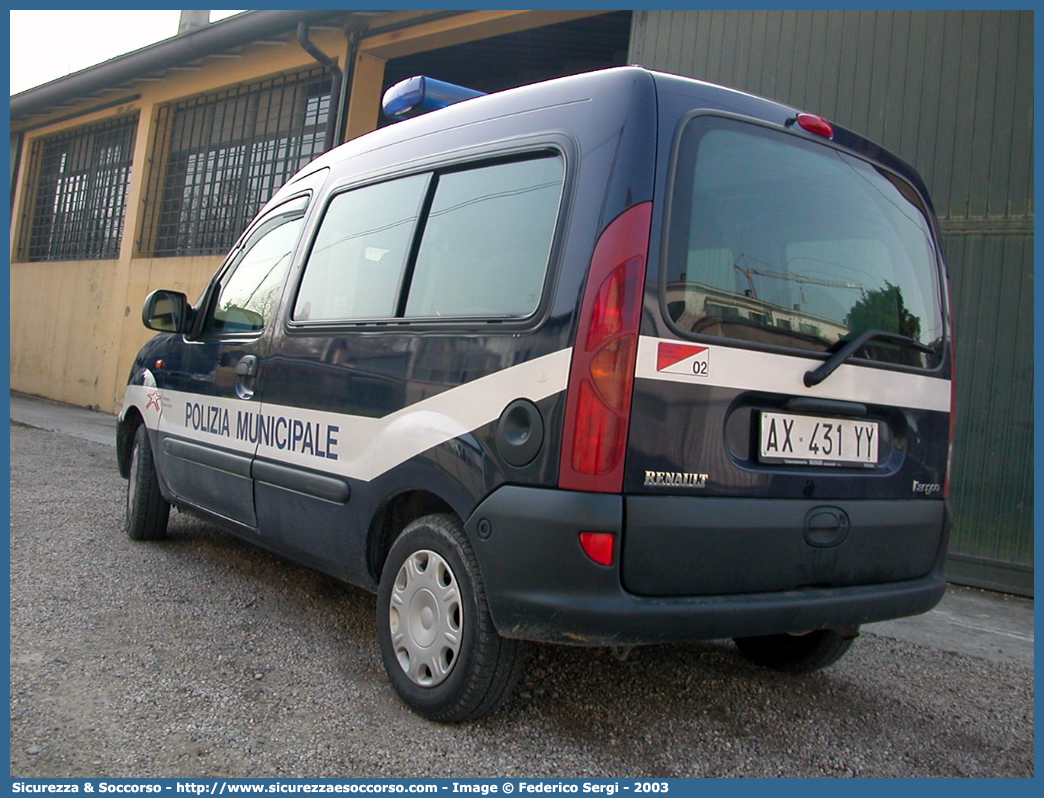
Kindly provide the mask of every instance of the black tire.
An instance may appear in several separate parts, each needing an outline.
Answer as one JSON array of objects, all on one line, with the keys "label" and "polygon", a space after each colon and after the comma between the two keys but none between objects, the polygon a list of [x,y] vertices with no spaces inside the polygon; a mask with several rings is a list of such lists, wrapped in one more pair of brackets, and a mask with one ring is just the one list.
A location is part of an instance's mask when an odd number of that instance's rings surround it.
[{"label": "black tire", "polygon": [[124,530],[130,539],[140,541],[153,541],[165,538],[169,516],[170,506],[161,494],[147,429],[142,423],[137,429],[132,442],[129,463],[128,487]]},{"label": "black tire", "polygon": [[755,637],[735,638],[735,642],[744,657],[755,664],[778,671],[797,674],[810,673],[833,664],[845,654],[855,638],[842,636],[832,630],[820,630],[800,635],[783,634]]},{"label": "black tire", "polygon": [[450,514],[424,516],[408,525],[394,543],[385,562],[380,581],[377,612],[378,635],[384,667],[395,690],[412,709],[433,721],[448,722],[475,720],[495,712],[510,697],[522,670],[523,643],[498,636],[489,613],[484,588],[476,559],[458,518]]}]

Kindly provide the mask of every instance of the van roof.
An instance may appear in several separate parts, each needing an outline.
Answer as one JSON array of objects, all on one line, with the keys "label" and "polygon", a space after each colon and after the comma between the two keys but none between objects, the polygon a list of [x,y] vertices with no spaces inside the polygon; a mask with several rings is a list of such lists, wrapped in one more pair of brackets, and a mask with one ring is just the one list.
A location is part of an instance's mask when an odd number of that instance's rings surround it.
[{"label": "van roof", "polygon": [[507,116],[513,116],[551,107],[594,100],[600,97],[620,99],[630,87],[643,84],[647,91],[652,89],[651,71],[640,67],[618,67],[609,69],[563,77],[488,94],[380,128],[341,145],[311,162],[308,171],[337,163],[379,149],[421,139],[434,132],[465,127]]},{"label": "van roof", "polygon": [[[652,92],[684,93],[691,102],[691,107],[704,107],[782,124],[803,110],[738,90],[699,80],[651,70],[638,66],[622,66],[554,79],[480,96],[380,128],[341,145],[313,160],[278,191],[266,208],[294,191],[294,183],[319,171],[390,148],[397,150],[394,162],[402,163],[467,145],[470,140],[485,141],[500,138],[503,134],[486,133],[472,138],[465,130],[474,125],[508,120],[543,110],[590,102],[590,110],[585,113],[585,128],[596,131],[601,113],[617,112],[629,102],[638,102],[640,96]],[[861,155],[875,160],[904,175],[926,199],[928,194],[920,178],[911,166],[874,143],[834,123],[834,142]],[[435,140],[429,136],[458,130],[461,135]],[[527,125],[515,124],[519,131]]]}]

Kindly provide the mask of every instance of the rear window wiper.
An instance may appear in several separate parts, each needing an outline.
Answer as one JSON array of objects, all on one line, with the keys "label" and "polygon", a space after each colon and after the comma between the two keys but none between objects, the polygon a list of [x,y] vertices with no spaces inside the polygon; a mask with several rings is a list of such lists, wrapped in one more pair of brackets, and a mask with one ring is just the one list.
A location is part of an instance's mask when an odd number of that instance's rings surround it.
[{"label": "rear window wiper", "polygon": [[906,335],[879,330],[867,330],[845,344],[816,369],[807,371],[804,375],[804,383],[807,388],[820,384],[840,366],[871,340],[880,340],[929,354],[935,352],[930,347]]}]

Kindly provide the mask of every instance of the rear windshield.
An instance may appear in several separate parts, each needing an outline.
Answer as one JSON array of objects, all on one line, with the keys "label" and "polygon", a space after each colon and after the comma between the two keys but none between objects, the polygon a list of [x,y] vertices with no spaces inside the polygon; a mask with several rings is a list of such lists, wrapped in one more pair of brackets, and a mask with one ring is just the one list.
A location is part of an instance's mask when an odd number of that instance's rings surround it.
[{"label": "rear windshield", "polygon": [[815,351],[826,350],[871,328],[903,334],[934,349],[933,355],[874,341],[860,353],[865,358],[911,366],[934,368],[942,360],[943,330],[937,257],[921,201],[909,185],[891,173],[835,148],[757,125],[716,117],[696,116],[684,128],[677,159],[668,238],[665,301],[670,319],[684,332]]}]

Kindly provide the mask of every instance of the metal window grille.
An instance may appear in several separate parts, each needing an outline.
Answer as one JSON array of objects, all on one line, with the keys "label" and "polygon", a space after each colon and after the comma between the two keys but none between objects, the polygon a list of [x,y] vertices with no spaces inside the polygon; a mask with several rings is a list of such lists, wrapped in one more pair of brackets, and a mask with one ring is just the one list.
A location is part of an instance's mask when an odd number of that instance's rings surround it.
[{"label": "metal window grille", "polygon": [[42,138],[35,142],[30,155],[27,185],[30,193],[24,205],[17,255],[20,260],[35,261],[114,259],[119,256],[138,119],[135,115]]},{"label": "metal window grille", "polygon": [[157,256],[179,256],[224,254],[262,205],[291,176],[322,151],[330,103],[330,80],[320,68],[200,96],[159,109],[145,213],[142,250]]}]

